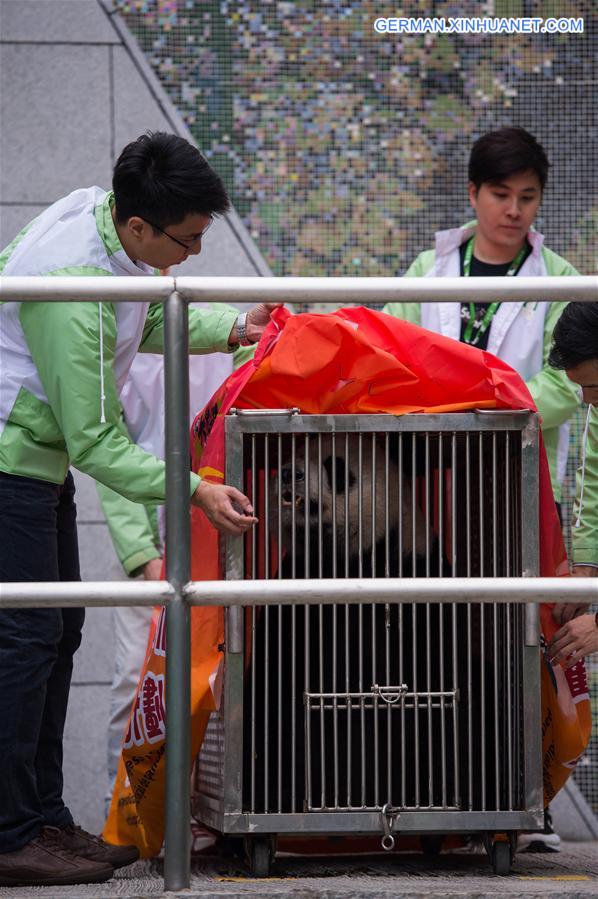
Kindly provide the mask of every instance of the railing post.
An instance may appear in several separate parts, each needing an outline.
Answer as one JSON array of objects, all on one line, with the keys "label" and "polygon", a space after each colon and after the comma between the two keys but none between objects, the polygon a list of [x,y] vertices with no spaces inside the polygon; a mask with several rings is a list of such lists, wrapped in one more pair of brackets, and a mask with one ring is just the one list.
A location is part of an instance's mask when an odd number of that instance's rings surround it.
[{"label": "railing post", "polygon": [[190,576],[190,537],[189,418],[188,327],[187,304],[175,290],[165,302],[165,350],[166,494],[166,576],[175,592],[166,612],[166,714],[167,718],[165,820],[165,891],[173,891],[188,888],[190,884],[190,611],[182,591]]}]

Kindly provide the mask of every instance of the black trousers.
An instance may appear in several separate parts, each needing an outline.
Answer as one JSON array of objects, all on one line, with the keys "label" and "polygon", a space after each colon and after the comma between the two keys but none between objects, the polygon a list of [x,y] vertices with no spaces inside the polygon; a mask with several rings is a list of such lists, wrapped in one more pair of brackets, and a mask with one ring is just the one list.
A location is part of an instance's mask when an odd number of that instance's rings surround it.
[{"label": "black trousers", "polygon": [[[62,801],[62,745],[74,653],[80,645],[84,608],[0,609],[0,852],[16,851],[33,839],[44,825],[63,826],[72,822],[72,816]],[[63,485],[0,473],[0,582],[80,580],[73,479],[70,472]]]}]

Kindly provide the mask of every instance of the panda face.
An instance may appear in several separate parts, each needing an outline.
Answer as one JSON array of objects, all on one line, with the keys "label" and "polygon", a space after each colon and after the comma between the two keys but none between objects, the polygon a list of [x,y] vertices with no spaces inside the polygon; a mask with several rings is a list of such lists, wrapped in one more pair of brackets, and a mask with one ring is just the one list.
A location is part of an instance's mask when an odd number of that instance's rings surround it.
[{"label": "panda face", "polygon": [[[356,481],[355,473],[349,469],[342,455],[328,455],[322,462],[322,481],[320,485],[319,474],[320,469],[317,458],[311,463],[306,497],[306,473],[304,452],[296,459],[293,474],[293,465],[290,461],[281,466],[280,479],[283,510],[289,510],[294,506],[296,516],[300,516],[304,525],[305,509],[308,504],[310,517],[319,520],[319,499],[321,495],[322,510],[325,526],[332,523],[332,515],[328,514],[331,508],[330,501],[335,494],[340,498],[354,489]],[[275,481],[274,496],[278,495],[278,487]]]},{"label": "panda face", "polygon": [[387,533],[401,531],[403,555],[410,556],[414,546],[417,555],[424,555],[426,543],[425,522],[419,508],[414,504],[410,480],[401,474],[395,461],[387,458],[381,441],[373,442],[365,436],[360,444],[358,435],[340,436],[323,435],[320,441],[315,437],[310,438],[307,456],[303,438],[297,439],[294,462],[288,455],[283,458],[279,475],[272,475],[270,490],[269,517],[270,532],[276,537],[279,532],[279,508],[280,512],[280,538],[285,549],[300,549],[301,543],[321,533],[325,551],[331,551],[334,543],[339,547],[347,546],[352,557],[369,553],[373,545],[386,537]]}]

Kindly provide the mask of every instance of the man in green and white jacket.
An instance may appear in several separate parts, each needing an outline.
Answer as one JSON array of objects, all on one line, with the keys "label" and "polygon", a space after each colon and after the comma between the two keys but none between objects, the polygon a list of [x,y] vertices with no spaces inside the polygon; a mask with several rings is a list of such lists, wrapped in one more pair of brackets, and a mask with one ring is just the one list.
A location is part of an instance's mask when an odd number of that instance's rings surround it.
[{"label": "man in green and white jacket", "polygon": [[[576,275],[576,271],[568,262],[544,246],[544,237],[532,227],[540,205],[549,167],[545,152],[532,135],[520,128],[504,128],[482,135],[473,146],[468,165],[468,196],[477,218],[462,227],[438,232],[435,237],[435,248],[421,253],[405,273],[406,277],[529,276]],[[512,366],[526,382],[541,417],[543,438],[549,463],[553,490],[559,512],[569,444],[569,421],[579,406],[579,392],[562,371],[556,371],[548,365],[553,329],[566,303],[501,303],[498,298],[493,304],[459,303],[389,303],[383,311],[433,331],[491,352]],[[518,839],[518,851],[560,851],[560,841],[547,810],[543,834],[521,834]]]},{"label": "man in green and white jacket", "polygon": [[[484,135],[474,144],[469,163],[469,198],[478,218],[462,227],[438,232],[435,237],[435,248],[421,253],[405,273],[406,277],[508,276],[561,276],[578,274],[572,265],[544,246],[544,237],[532,228],[540,203],[548,169],[548,162],[543,150],[531,135],[519,128],[505,128]],[[517,370],[529,388],[542,420],[542,432],[549,463],[555,501],[560,504],[569,443],[569,420],[579,406],[579,392],[563,373],[549,367],[548,362],[553,329],[566,303],[497,303],[493,305],[461,303],[391,303],[384,308],[385,312],[457,340],[462,340],[494,354]]]},{"label": "man in green and white jacket", "polygon": [[[161,303],[22,303],[7,301],[0,306],[0,582],[80,580],[71,464],[136,503],[162,504],[166,495],[164,462],[132,443],[121,421],[119,395],[137,351],[162,353],[164,321]],[[133,847],[113,847],[76,827],[62,799],[62,739],[74,653],[79,646],[84,612],[78,609],[1,609],[0,614],[0,860],[0,885],[49,885],[103,881],[138,855]],[[222,181],[195,148],[178,136],[159,133],[144,135],[124,149],[115,167],[112,193],[96,187],[74,191],[41,214],[0,255],[0,270],[5,276],[60,275],[142,276],[181,262],[201,250],[201,238],[214,216],[227,210],[229,203]],[[189,311],[189,332],[191,353],[232,352],[239,345],[257,341],[270,318],[271,306],[259,305],[242,317],[231,307]],[[249,500],[233,487],[208,484],[190,472],[190,501],[202,508],[213,525],[227,533],[242,534],[255,520]]]}]

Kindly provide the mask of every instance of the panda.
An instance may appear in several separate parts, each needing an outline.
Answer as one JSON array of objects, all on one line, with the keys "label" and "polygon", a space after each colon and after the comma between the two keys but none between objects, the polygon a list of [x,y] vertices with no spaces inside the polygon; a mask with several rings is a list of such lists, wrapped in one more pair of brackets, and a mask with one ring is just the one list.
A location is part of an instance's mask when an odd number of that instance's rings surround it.
[{"label": "panda", "polygon": [[288,451],[281,461],[280,470],[271,476],[268,516],[270,533],[275,543],[281,541],[283,556],[282,577],[345,577],[424,576],[433,574],[430,565],[438,558],[437,539],[426,528],[425,516],[414,498],[411,478],[399,466],[395,453],[387,453],[382,440],[362,438],[357,434],[334,436],[325,433],[318,440],[312,437],[306,459],[306,443],[298,440],[292,460]]},{"label": "panda", "polygon": [[[254,770],[246,753],[244,784],[246,802],[252,793],[259,812],[303,812],[309,756],[319,762],[310,766],[313,796],[324,797],[324,805],[334,804],[333,786],[335,779],[350,785],[355,796],[363,790],[366,806],[375,802],[374,766],[371,759],[372,713],[366,714],[368,764],[362,765],[362,732],[358,726],[347,734],[341,723],[340,743],[350,747],[336,769],[330,752],[321,763],[321,745],[331,737],[321,730],[321,717],[312,713],[308,729],[307,693],[369,692],[373,684],[408,684],[410,689],[439,689],[441,682],[437,625],[428,637],[429,613],[424,606],[348,604],[339,606],[275,606],[257,610],[253,622],[253,674],[245,681],[245,736],[254,747]],[[272,545],[271,558],[282,560],[273,577],[296,578],[435,576],[449,571],[447,561],[439,557],[439,541],[416,498],[412,473],[419,474],[414,451],[398,453],[396,446],[387,446],[382,436],[325,435],[306,440],[301,436],[283,446],[275,471],[270,474],[267,507],[267,523]],[[431,768],[440,761],[417,760],[423,784],[439,773]],[[407,735],[405,760],[414,769],[415,742]],[[386,741],[387,716],[380,716],[378,740]],[[407,792],[407,801],[415,805],[418,793],[411,779]],[[437,623],[444,610],[435,605],[433,615]]]}]

